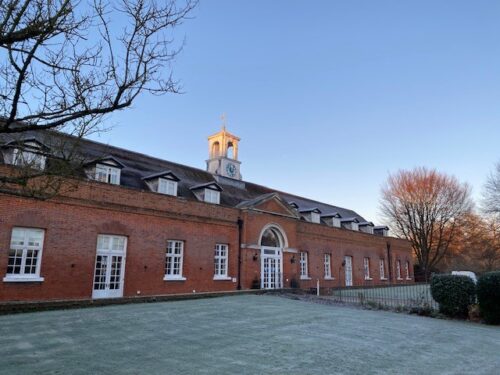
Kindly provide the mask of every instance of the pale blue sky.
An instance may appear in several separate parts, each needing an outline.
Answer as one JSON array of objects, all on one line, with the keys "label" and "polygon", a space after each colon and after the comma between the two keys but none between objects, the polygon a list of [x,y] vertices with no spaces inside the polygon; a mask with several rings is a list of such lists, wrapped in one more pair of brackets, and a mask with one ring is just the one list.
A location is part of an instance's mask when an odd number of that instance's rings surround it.
[{"label": "pale blue sky", "polygon": [[204,169],[207,156],[206,137],[220,129],[220,113],[227,112],[228,130],[241,137],[240,150],[241,170],[245,180],[352,209],[369,219],[379,223],[378,207],[381,187],[389,172],[420,166],[434,167],[473,185],[474,197],[479,197],[484,180],[496,161],[500,159],[500,1],[399,1],[354,1],[202,0],[192,19],[180,29],[178,35],[186,38],[185,49],[175,63],[175,76],[182,81],[184,94],[158,97],[147,95],[138,99],[133,108],[111,116],[107,122],[115,127],[97,140],[173,161]]}]

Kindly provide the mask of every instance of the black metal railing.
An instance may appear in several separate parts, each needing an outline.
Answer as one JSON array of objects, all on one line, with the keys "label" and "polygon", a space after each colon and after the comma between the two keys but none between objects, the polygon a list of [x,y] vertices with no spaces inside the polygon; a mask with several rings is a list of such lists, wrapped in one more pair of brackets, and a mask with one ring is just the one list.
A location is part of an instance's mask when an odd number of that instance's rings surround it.
[{"label": "black metal railing", "polygon": [[358,304],[373,308],[402,310],[423,309],[437,310],[438,306],[437,302],[433,300],[430,290],[430,285],[427,283],[414,283],[410,284],[395,284],[379,286],[367,285],[359,286],[330,288],[321,290],[321,294],[325,297],[334,301],[352,304]]}]

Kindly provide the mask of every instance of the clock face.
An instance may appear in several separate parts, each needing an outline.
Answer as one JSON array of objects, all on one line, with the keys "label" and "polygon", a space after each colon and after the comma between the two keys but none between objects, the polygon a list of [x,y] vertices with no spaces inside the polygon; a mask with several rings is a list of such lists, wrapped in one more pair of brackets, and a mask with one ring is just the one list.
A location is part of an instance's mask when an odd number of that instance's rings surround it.
[{"label": "clock face", "polygon": [[236,168],[234,164],[230,163],[229,162],[226,166],[226,171],[227,173],[230,177],[234,177],[236,174]]}]

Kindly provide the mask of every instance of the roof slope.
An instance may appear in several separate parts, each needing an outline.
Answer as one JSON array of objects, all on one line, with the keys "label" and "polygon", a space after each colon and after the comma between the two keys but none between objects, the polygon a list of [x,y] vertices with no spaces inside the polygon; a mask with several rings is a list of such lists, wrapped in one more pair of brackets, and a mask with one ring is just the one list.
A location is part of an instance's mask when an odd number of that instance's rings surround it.
[{"label": "roof slope", "polygon": [[299,211],[315,208],[320,209],[323,215],[337,212],[343,217],[355,217],[360,221],[366,221],[363,217],[352,210],[328,204],[245,181],[240,181],[214,175],[204,170],[160,159],[136,152],[85,139],[79,139],[60,133],[52,131],[39,132],[33,131],[18,135],[12,134],[0,134],[0,146],[13,141],[21,141],[34,138],[49,147],[56,144],[53,150],[57,156],[59,146],[62,140],[67,143],[77,143],[78,152],[84,159],[89,161],[96,160],[111,156],[120,162],[124,167],[121,171],[121,185],[137,189],[150,190],[144,181],[145,177],[169,170],[179,179],[178,186],[178,195],[193,200],[197,199],[190,188],[194,186],[216,181],[222,188],[220,204],[235,207],[242,202],[253,200],[268,194],[277,193],[287,202],[296,202]]}]

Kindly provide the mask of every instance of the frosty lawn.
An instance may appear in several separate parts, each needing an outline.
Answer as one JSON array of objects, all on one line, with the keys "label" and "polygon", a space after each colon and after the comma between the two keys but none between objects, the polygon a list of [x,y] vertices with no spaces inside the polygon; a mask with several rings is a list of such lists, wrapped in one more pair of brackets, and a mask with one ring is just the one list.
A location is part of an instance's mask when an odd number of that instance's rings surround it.
[{"label": "frosty lawn", "polygon": [[379,311],[369,311],[343,307],[310,303],[272,296],[247,295],[199,300],[146,304],[136,304],[77,310],[57,311],[0,316],[0,372],[7,374],[43,373],[66,374],[328,374],[338,373],[359,374],[363,373],[396,374],[454,374],[458,373],[495,374],[500,366],[500,328],[456,321],[450,321]]}]

